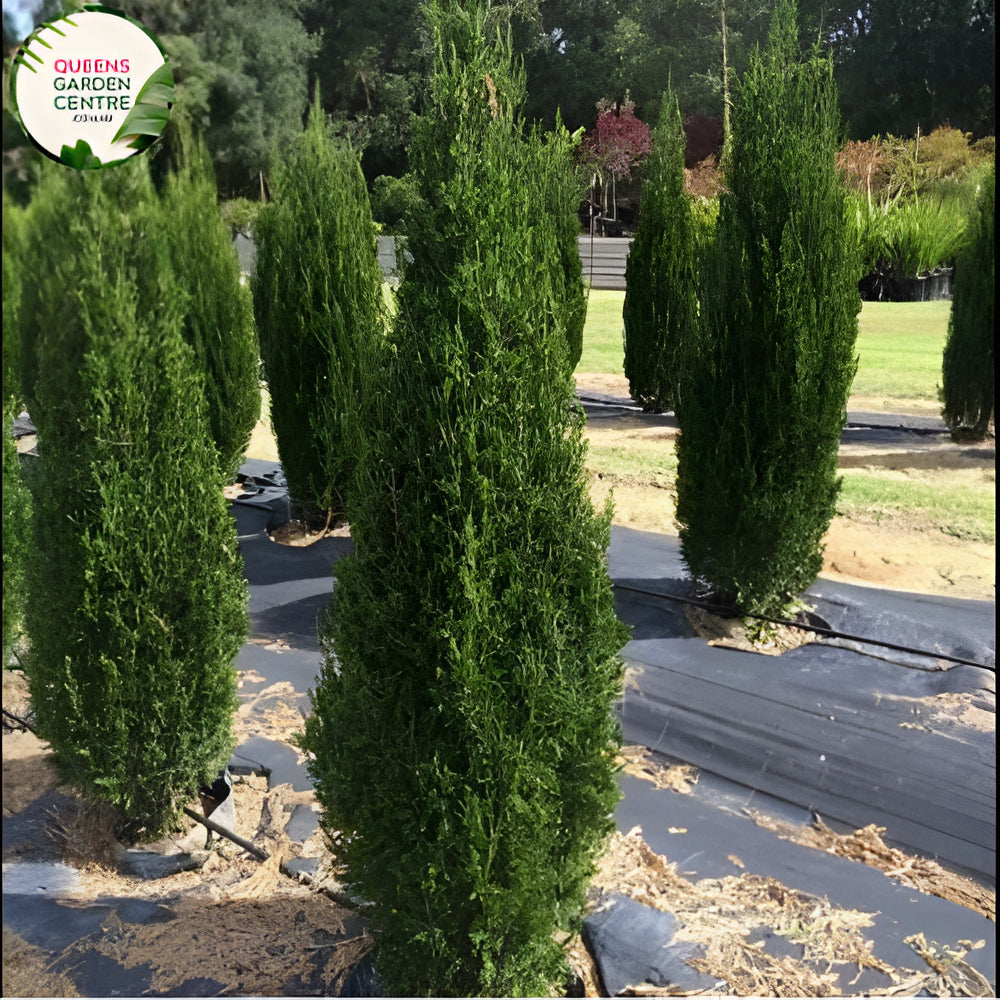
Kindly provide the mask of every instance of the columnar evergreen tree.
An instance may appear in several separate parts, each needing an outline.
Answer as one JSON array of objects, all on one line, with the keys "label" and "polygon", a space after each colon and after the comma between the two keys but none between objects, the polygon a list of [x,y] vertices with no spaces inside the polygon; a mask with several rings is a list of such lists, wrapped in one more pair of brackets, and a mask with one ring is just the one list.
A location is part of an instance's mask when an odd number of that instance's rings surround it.
[{"label": "columnar evergreen tree", "polygon": [[234,658],[246,633],[246,594],[234,528],[223,497],[224,481],[208,429],[202,373],[182,334],[184,296],[172,273],[165,224],[142,157],[111,171],[73,173],[54,166],[47,174],[29,211],[21,328],[35,377],[30,389],[31,415],[39,431],[40,467],[31,479],[36,530],[26,620],[31,649],[26,671],[39,734],[51,744],[61,773],[86,793],[109,800],[118,809],[122,836],[154,835],[170,823],[185,800],[224,765],[231,750],[235,686]]},{"label": "columnar evergreen tree", "polygon": [[647,411],[662,412],[676,407],[680,343],[695,331],[698,321],[698,258],[690,200],[684,189],[685,136],[676,97],[669,90],[662,101],[659,125],[653,133],[652,153],[646,167],[638,228],[626,263],[626,293],[623,311],[625,356],[624,370],[630,386],[630,395]]},{"label": "columnar evergreen tree", "polygon": [[[553,143],[552,155],[539,155],[536,159],[537,174],[530,181],[545,201],[541,210],[556,227],[558,250],[547,263],[552,270],[552,308],[560,313],[565,332],[569,371],[575,370],[582,356],[583,334],[587,311],[587,294],[583,281],[583,271],[578,242],[580,227],[576,212],[567,212],[566,205],[579,205],[585,193],[585,185],[578,169],[569,169],[565,151],[571,148],[573,140],[566,132],[557,114],[555,129],[551,136]],[[537,130],[532,141],[547,141]]]},{"label": "columnar evergreen tree", "polygon": [[814,579],[822,564],[821,540],[832,518],[838,489],[837,452],[856,364],[854,353],[859,308],[857,254],[847,224],[834,159],[841,133],[831,62],[815,54],[803,60],[798,51],[794,3],[784,0],[775,12],[766,51],[753,58],[737,89],[726,191],[721,197],[713,266],[704,274],[703,325],[697,341],[685,354],[679,404],[678,507],[683,555],[695,580],[738,609],[765,613],[778,611]]},{"label": "columnar evergreen tree", "polygon": [[995,379],[995,248],[994,244],[995,176],[992,170],[983,179],[967,235],[967,242],[956,261],[952,305],[943,360],[943,416],[955,437],[968,440],[981,440],[991,431],[994,419]]},{"label": "columnar evergreen tree", "polygon": [[242,283],[239,262],[228,229],[219,215],[215,182],[209,155],[202,143],[187,139],[180,148],[181,161],[177,170],[168,177],[162,199],[167,216],[172,266],[186,298],[182,331],[203,369],[210,427],[224,475],[232,479],[238,470],[260,412],[259,362],[251,294]]},{"label": "columnar evergreen tree", "polygon": [[355,152],[330,140],[318,98],[311,109],[305,132],[277,166],[272,182],[274,201],[260,212],[255,229],[257,260],[253,289],[261,352],[271,400],[271,420],[291,499],[303,516],[321,522],[346,511],[350,480],[356,460],[357,445],[353,443],[359,403],[359,367],[376,348],[381,331],[383,303],[374,229],[363,176]]},{"label": "columnar evergreen tree", "polygon": [[[610,511],[595,515],[587,490],[580,416],[568,364],[558,221],[549,194],[532,183],[538,175],[571,168],[572,141],[565,131],[545,136],[524,129],[518,117],[524,83],[505,36],[487,36],[481,7],[443,0],[429,8],[436,53],[429,106],[417,124],[411,159],[424,201],[423,216],[409,228],[413,262],[404,280],[390,353],[367,382],[366,451],[349,511],[356,553],[338,564],[333,603],[323,631],[326,654],[305,736],[327,831],[341,831],[335,847],[355,891],[373,902],[379,945],[376,964],[390,993],[407,995],[548,995],[564,973],[564,957],[552,933],[577,921],[617,796],[613,760],[619,733],[610,708],[621,684],[617,651],[627,636],[615,616],[606,563]],[[570,216],[577,205],[568,198],[557,211]]]},{"label": "columnar evergreen tree", "polygon": [[7,664],[11,651],[20,631],[25,602],[25,572],[30,556],[30,497],[22,479],[17,446],[11,432],[12,419],[20,412],[22,402],[20,387],[20,342],[17,334],[21,295],[20,247],[23,236],[23,212],[9,200],[5,191],[3,199],[3,328],[7,335],[3,337],[3,463],[2,467],[3,591],[2,625],[3,631],[3,665]]}]

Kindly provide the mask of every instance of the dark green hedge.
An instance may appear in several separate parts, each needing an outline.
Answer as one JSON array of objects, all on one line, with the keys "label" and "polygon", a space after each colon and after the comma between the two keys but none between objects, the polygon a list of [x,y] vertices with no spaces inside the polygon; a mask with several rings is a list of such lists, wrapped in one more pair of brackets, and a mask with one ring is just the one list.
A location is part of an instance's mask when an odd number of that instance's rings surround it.
[{"label": "dark green hedge", "polygon": [[261,409],[259,360],[250,289],[243,284],[238,258],[228,228],[219,214],[217,192],[209,154],[203,144],[189,139],[184,144],[182,161],[177,170],[168,176],[162,200],[167,217],[171,265],[185,297],[182,331],[186,341],[192,346],[204,372],[209,424],[224,474],[232,481],[239,469]]},{"label": "dark green hedge", "polygon": [[365,184],[356,153],[328,137],[323,114],[317,100],[299,141],[276,165],[272,183],[274,201],[259,213],[255,227],[257,259],[253,289],[262,358],[271,401],[271,421],[290,495],[298,514],[320,523],[345,512],[357,453],[356,434],[360,371],[382,334],[382,281],[377,259],[375,234]]},{"label": "dark green hedge", "polygon": [[699,253],[690,200],[684,188],[685,136],[675,95],[668,91],[661,104],[660,121],[652,136],[652,153],[645,167],[638,228],[626,264],[626,295],[623,309],[624,329],[624,369],[633,399],[649,412],[673,411],[677,401],[681,342],[696,333],[698,318],[698,289]]}]

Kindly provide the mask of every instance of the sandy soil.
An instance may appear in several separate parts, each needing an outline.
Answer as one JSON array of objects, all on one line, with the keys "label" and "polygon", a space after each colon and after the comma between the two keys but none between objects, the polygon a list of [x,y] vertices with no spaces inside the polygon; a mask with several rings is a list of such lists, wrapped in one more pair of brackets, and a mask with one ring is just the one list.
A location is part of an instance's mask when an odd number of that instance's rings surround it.
[{"label": "sandy soil", "polygon": [[[896,590],[986,600],[995,599],[995,545],[949,536],[916,517],[883,517],[875,510],[871,515],[835,518],[825,539],[824,576],[835,580]],[[895,474],[927,479],[945,490],[951,483],[995,482],[995,442],[989,442],[971,452],[947,442],[913,452],[851,446],[841,448],[841,468],[877,468],[881,474]],[[674,519],[674,494],[663,482],[598,479],[592,479],[592,496],[600,501],[613,489],[616,523],[648,531],[677,535]],[[588,428],[588,437],[606,447],[627,449],[631,440],[654,439],[669,448],[677,430],[657,424],[643,426],[641,418],[625,418],[611,427]],[[938,417],[938,409],[920,400],[881,400],[868,397],[851,397],[850,410]],[[577,374],[578,389],[628,398],[628,385],[623,375]]]}]

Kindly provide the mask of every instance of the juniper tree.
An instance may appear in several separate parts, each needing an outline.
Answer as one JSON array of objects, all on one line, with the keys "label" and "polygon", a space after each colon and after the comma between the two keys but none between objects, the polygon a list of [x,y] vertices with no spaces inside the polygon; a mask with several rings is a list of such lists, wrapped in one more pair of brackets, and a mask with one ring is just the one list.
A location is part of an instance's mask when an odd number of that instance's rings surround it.
[{"label": "juniper tree", "polygon": [[359,367],[376,348],[382,329],[382,281],[377,259],[375,235],[365,184],[356,152],[330,140],[317,96],[304,131],[277,167],[271,184],[275,200],[259,213],[255,229],[257,259],[253,290],[261,353],[270,396],[271,420],[291,499],[303,516],[321,522],[345,511],[357,450],[354,440],[359,402]]},{"label": "juniper tree", "polygon": [[[233,524],[223,498],[224,481],[208,426],[202,374],[192,349],[182,337],[185,297],[172,272],[164,220],[142,157],[113,170],[74,173],[55,166],[47,171],[28,214],[23,342],[32,363],[31,414],[39,432],[40,467],[31,478],[36,529],[26,619],[31,648],[26,670],[39,733],[52,746],[60,773],[87,794],[107,799],[118,809],[121,836],[154,835],[168,826],[185,800],[224,765],[231,750],[235,687],[234,659],[246,632],[246,594]],[[52,266],[47,274],[37,271],[41,260]]]},{"label": "juniper tree", "polygon": [[676,97],[669,90],[661,103],[660,120],[652,139],[652,152],[646,166],[638,228],[626,263],[626,292],[623,310],[624,326],[624,370],[630,386],[630,394],[646,411],[663,412],[676,407],[680,343],[694,332],[698,321],[698,256],[690,200],[684,188],[685,137]]},{"label": "juniper tree", "polygon": [[703,319],[698,336],[684,355],[679,406],[677,508],[683,556],[696,582],[742,612],[776,612],[813,581],[822,564],[822,539],[833,515],[838,488],[837,453],[856,363],[854,353],[859,308],[857,254],[847,224],[834,159],[841,135],[832,64],[817,53],[802,59],[798,48],[794,4],[785,0],[775,12],[766,49],[754,57],[737,87],[726,190],[721,196],[713,259],[703,275]]},{"label": "juniper tree", "polygon": [[966,244],[956,260],[952,303],[947,337],[943,358],[943,416],[956,439],[981,440],[990,432],[994,420],[995,286],[995,249],[994,240],[995,174],[991,171],[981,180],[979,193],[968,229]]},{"label": "juniper tree", "polygon": [[228,229],[220,217],[211,162],[203,144],[186,136],[180,146],[180,161],[177,169],[168,176],[162,198],[169,224],[168,231],[172,268],[186,296],[182,331],[203,369],[210,428],[224,474],[231,480],[239,469],[261,407],[258,351],[250,291],[242,283],[239,263]]},{"label": "juniper tree", "polygon": [[22,404],[19,365],[20,343],[17,334],[21,295],[21,274],[20,247],[23,236],[23,211],[9,199],[5,191],[3,201],[3,328],[7,335],[3,339],[3,500],[2,517],[3,539],[3,647],[3,666],[7,664],[12,649],[20,631],[25,602],[25,571],[30,558],[30,498],[22,479],[18,449],[12,434],[12,421],[19,414]]},{"label": "juniper tree", "polygon": [[572,139],[563,131],[544,136],[519,121],[524,79],[505,35],[488,36],[480,7],[436,2],[430,9],[435,58],[428,108],[416,124],[410,160],[424,201],[421,226],[409,226],[412,263],[403,282],[389,354],[367,376],[364,455],[349,512],[356,553],[338,563],[333,602],[323,628],[325,659],[304,737],[327,831],[341,831],[335,847],[355,891],[371,901],[379,945],[376,962],[389,992],[413,995],[549,995],[566,963],[552,932],[575,926],[617,796],[613,761],[619,734],[610,708],[621,684],[617,652],[626,637],[615,617],[606,561],[610,511],[595,515],[587,490],[582,425],[567,360],[560,226],[577,205],[568,197],[557,207],[533,177],[571,168]]}]

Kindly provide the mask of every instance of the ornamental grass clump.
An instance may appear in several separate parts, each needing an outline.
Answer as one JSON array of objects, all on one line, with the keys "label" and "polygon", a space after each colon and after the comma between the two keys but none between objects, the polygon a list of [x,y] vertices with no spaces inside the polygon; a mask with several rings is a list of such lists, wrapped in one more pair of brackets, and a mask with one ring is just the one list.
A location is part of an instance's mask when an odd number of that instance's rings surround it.
[{"label": "ornamental grass clump", "polygon": [[86,795],[107,800],[117,809],[122,838],[155,837],[172,823],[182,805],[226,763],[233,745],[232,718],[235,707],[235,656],[247,632],[246,591],[234,527],[223,496],[225,481],[209,429],[201,365],[182,335],[185,296],[172,270],[165,219],[142,157],[109,171],[46,170],[28,214],[21,318],[31,416],[38,429],[40,459],[32,477],[35,529],[26,623],[31,646],[25,668],[39,735],[52,746],[60,773]]},{"label": "ornamental grass clump", "polygon": [[624,368],[632,398],[650,413],[675,409],[679,372],[679,353],[681,342],[695,331],[698,321],[698,255],[691,201],[684,188],[684,164],[685,136],[676,97],[668,91],[661,104],[660,122],[653,134],[651,155],[646,165],[638,229],[627,259],[624,308]]},{"label": "ornamental grass clump", "polygon": [[726,191],[721,196],[714,246],[703,276],[702,324],[685,351],[679,401],[677,508],[683,555],[698,588],[743,613],[779,614],[814,579],[822,564],[822,539],[836,510],[838,447],[856,364],[854,352],[859,308],[857,248],[848,225],[834,158],[840,139],[840,122],[831,61],[815,54],[803,60],[799,55],[794,4],[784,1],[775,13],[766,51],[754,57],[739,84],[733,118]]},{"label": "ornamental grass clump", "polygon": [[427,110],[417,123],[410,161],[424,202],[420,226],[408,226],[413,261],[403,282],[389,353],[366,385],[365,449],[349,514],[356,553],[338,563],[333,602],[323,628],[325,657],[304,739],[325,821],[354,892],[373,903],[377,968],[392,995],[545,996],[565,985],[566,962],[554,932],[577,928],[594,859],[612,825],[618,731],[611,708],[622,682],[618,650],[627,636],[615,616],[606,560],[610,513],[595,514],[587,491],[582,423],[567,362],[564,268],[560,262],[562,218],[576,211],[573,198],[556,205],[533,181],[544,172],[572,171],[572,139],[562,130],[543,136],[518,120],[525,87],[506,35],[489,36],[481,9],[439,2],[430,8],[435,57]]},{"label": "ornamental grass clump", "polygon": [[357,153],[329,137],[317,95],[305,129],[294,146],[276,166],[271,184],[274,200],[259,213],[254,229],[257,254],[253,291],[262,360],[270,396],[271,422],[295,514],[320,527],[345,513],[357,454],[357,413],[360,403],[359,370],[381,346],[384,305],[374,226]]},{"label": "ornamental grass clump", "polygon": [[995,383],[994,357],[995,353],[995,176],[991,171],[982,178],[978,197],[969,223],[967,243],[956,261],[952,304],[947,338],[943,358],[943,416],[956,439],[981,440],[991,432],[994,423]]}]

